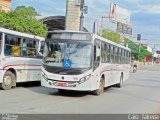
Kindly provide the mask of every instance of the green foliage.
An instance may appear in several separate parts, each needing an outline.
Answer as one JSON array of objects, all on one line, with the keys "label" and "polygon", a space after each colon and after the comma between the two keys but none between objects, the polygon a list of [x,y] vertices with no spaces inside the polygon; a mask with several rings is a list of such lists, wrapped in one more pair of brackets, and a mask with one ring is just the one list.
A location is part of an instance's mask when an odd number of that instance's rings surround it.
[{"label": "green foliage", "polygon": [[30,7],[21,6],[17,7],[14,11],[7,12],[9,13],[1,12],[0,15],[0,27],[6,28],[8,29],[15,30],[21,32],[23,32],[35,35],[43,36],[43,37],[45,36],[47,32],[47,28],[46,25],[45,25],[41,22],[36,19],[35,20],[35,15],[36,17],[37,13],[33,7]]},{"label": "green foliage", "polygon": [[138,60],[139,49],[139,45],[136,44],[132,41],[128,41],[130,40],[126,41],[125,41],[127,45],[128,43],[128,47],[131,49],[131,53],[134,58]]},{"label": "green foliage", "polygon": [[18,6],[15,10],[15,12],[21,16],[29,18],[34,18],[37,14],[36,10],[32,7]]},{"label": "green foliage", "polygon": [[140,61],[142,61],[146,58],[145,57],[149,55],[150,56],[153,54],[151,53],[144,47],[142,47],[140,53],[139,57]]},{"label": "green foliage", "polygon": [[138,45],[134,42],[129,40],[125,40],[125,43],[129,45],[127,46],[131,49],[131,53],[134,58],[138,60],[138,58],[139,56],[139,60],[142,61],[146,58],[144,57],[150,55],[151,57],[152,53],[149,52],[146,47],[142,45],[143,46]]},{"label": "green foliage", "polygon": [[120,43],[120,35],[118,33],[110,31],[106,29],[103,29],[102,32],[102,37],[103,37],[117,43]]}]

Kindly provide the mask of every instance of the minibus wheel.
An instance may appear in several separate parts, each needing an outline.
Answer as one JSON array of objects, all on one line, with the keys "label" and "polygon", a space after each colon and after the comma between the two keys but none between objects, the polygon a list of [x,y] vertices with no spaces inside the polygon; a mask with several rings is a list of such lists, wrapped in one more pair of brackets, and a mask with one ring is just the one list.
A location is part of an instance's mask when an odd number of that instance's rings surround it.
[{"label": "minibus wheel", "polygon": [[4,75],[2,85],[1,83],[1,88],[4,90],[8,90],[12,88],[15,80],[16,78],[15,73],[14,75],[11,71],[7,71]]},{"label": "minibus wheel", "polygon": [[104,92],[104,88],[105,84],[104,79],[102,76],[99,84],[99,88],[97,90],[93,91],[93,94],[98,96]]}]

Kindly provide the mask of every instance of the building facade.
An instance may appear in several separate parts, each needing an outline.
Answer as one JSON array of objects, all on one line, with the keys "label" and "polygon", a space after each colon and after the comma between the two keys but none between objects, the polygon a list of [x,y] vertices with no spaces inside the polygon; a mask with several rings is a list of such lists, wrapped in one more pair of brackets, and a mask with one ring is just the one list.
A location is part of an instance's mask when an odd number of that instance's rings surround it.
[{"label": "building facade", "polygon": [[4,11],[7,12],[11,10],[11,0],[0,0],[0,11]]},{"label": "building facade", "polygon": [[67,0],[66,16],[66,20],[65,29],[68,30],[79,31],[80,23],[80,16],[81,14],[79,1],[81,0]]}]

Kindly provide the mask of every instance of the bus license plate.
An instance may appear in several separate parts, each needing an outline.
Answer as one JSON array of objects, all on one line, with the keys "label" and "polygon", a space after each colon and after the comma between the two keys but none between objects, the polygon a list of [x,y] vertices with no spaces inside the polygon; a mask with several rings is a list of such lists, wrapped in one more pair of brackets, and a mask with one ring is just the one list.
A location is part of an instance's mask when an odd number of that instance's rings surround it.
[{"label": "bus license plate", "polygon": [[68,83],[64,82],[58,82],[57,81],[56,86],[67,87],[68,87]]}]

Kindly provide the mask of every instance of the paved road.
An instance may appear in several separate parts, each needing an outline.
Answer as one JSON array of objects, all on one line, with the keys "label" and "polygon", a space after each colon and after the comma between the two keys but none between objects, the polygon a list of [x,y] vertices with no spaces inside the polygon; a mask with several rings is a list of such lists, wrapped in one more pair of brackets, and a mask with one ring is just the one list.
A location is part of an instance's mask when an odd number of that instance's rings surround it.
[{"label": "paved road", "polygon": [[100,96],[94,96],[87,93],[78,93],[80,92],[73,93],[69,93],[66,95],[60,95],[56,90],[52,89],[45,88],[37,86],[20,85],[16,88],[8,91],[4,91],[0,90],[0,113],[41,113],[39,114],[46,113],[102,113],[156,113],[160,112],[160,65],[157,65],[146,67],[134,74],[132,74],[129,80],[125,82],[124,86],[121,89],[117,88],[111,87],[105,90],[105,92]]}]

